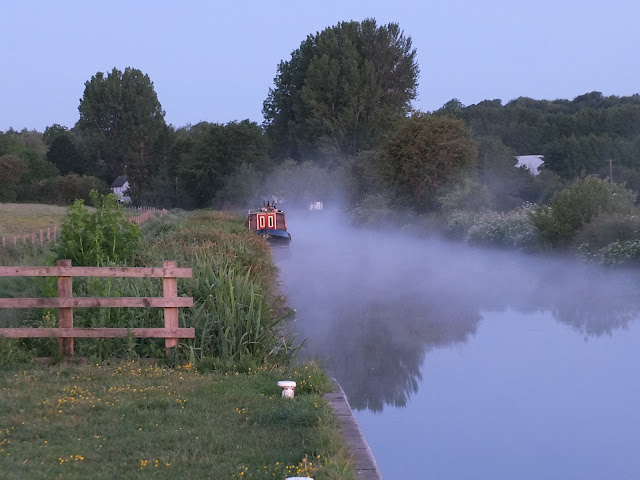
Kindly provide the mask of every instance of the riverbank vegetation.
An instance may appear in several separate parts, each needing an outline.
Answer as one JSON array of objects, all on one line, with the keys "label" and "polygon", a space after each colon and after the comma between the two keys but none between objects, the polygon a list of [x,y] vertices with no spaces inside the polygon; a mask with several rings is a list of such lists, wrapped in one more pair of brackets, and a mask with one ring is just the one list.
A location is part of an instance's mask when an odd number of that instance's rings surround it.
[{"label": "riverbank vegetation", "polygon": [[[180,359],[195,362],[214,359],[226,367],[233,364],[256,368],[267,363],[287,362],[297,351],[298,346],[282,323],[288,311],[277,289],[276,272],[268,246],[263,239],[248,232],[243,216],[222,212],[198,212],[185,216],[170,215],[147,222],[142,228],[128,221],[114,196],[102,196],[94,192],[91,212],[81,200],[72,205],[62,223],[59,241],[48,250],[48,246],[29,245],[3,250],[5,264],[23,264],[27,261],[37,264],[53,264],[56,258],[70,259],[75,266],[102,266],[121,265],[158,267],[166,259],[176,260],[178,265],[192,267],[193,277],[178,281],[178,294],[193,297],[195,307],[181,310],[180,326],[195,328],[196,337],[181,344],[176,354]],[[163,340],[121,339],[78,339],[76,347],[77,354],[99,362],[113,356],[132,358],[164,356]],[[153,279],[111,278],[80,278],[73,281],[74,296],[162,297],[162,283]],[[149,328],[161,326],[161,317],[156,309],[129,309],[125,308],[95,309],[76,309],[73,324],[78,327],[106,327]],[[32,280],[5,278],[2,283],[5,296],[47,297],[55,294],[55,279],[47,278]],[[35,327],[55,325],[57,321],[55,309],[12,311],[13,323]],[[32,356],[55,356],[58,341],[25,339],[15,342]]]},{"label": "riverbank vegetation", "polygon": [[[167,479],[186,472],[191,478],[279,478],[310,475],[320,479],[352,479],[353,473],[350,457],[339,434],[336,417],[322,396],[334,387],[319,366],[294,362],[300,343],[291,336],[285,324],[287,309],[275,283],[276,272],[267,243],[247,230],[243,216],[225,212],[172,213],[139,226],[129,222],[114,198],[93,193],[91,211],[80,200],[70,207],[63,221],[60,240],[57,244],[27,245],[3,250],[3,264],[47,265],[59,258],[73,258],[73,265],[104,266],[158,266],[168,257],[193,270],[193,279],[180,279],[178,295],[194,297],[194,307],[180,309],[180,326],[195,328],[195,339],[183,339],[167,359],[163,340],[127,338],[121,339],[75,339],[75,355],[81,363],[60,362],[57,339],[0,339],[0,456],[6,478],[141,478],[151,474]],[[74,327],[161,327],[162,320],[155,308],[74,309]],[[73,296],[162,296],[162,284],[155,279],[78,278],[73,279]],[[0,279],[0,296],[48,297],[55,294],[55,279],[10,278]],[[0,326],[57,327],[56,309],[28,310],[0,310]],[[276,382],[285,379],[297,381],[295,400],[284,399]],[[47,356],[54,363],[42,365],[34,360]]]}]

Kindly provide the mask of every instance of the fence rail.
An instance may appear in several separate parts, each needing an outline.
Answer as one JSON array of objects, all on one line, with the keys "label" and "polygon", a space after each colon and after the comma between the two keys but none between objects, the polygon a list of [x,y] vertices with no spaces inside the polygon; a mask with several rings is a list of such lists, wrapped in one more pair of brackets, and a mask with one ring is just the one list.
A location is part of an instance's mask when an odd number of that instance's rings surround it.
[{"label": "fence rail", "polygon": [[[29,277],[58,277],[58,297],[48,298],[0,298],[0,308],[58,308],[59,328],[0,328],[0,336],[18,338],[31,338],[58,337],[62,357],[72,357],[74,352],[73,338],[114,338],[132,335],[139,338],[164,338],[167,354],[177,345],[180,338],[195,338],[194,328],[178,328],[178,307],[193,307],[193,297],[177,297],[177,278],[192,278],[191,268],[178,268],[175,261],[163,261],[163,268],[107,267],[73,267],[70,260],[59,260],[56,267],[28,266],[0,266],[0,277],[24,276]],[[102,308],[119,307],[164,308],[164,328],[73,328],[73,308]],[[72,277],[110,277],[163,278],[163,297],[72,297]]]}]

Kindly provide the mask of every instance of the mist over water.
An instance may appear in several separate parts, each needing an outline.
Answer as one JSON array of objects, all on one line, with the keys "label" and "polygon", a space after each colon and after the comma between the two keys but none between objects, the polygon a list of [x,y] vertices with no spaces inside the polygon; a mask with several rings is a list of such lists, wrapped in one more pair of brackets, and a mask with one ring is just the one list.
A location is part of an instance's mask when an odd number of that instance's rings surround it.
[{"label": "mist over water", "polygon": [[[633,403],[640,397],[640,383],[632,373],[638,363],[640,296],[640,275],[632,271],[611,270],[583,264],[574,259],[473,248],[434,237],[427,239],[395,232],[355,229],[338,212],[285,212],[293,240],[288,249],[274,249],[282,286],[290,306],[298,310],[292,325],[298,339],[308,338],[302,356],[318,359],[342,385],[374,451],[386,479],[394,479],[392,465],[406,465],[405,458],[416,441],[398,448],[401,437],[422,438],[420,445],[435,449],[441,465],[434,461],[428,477],[416,469],[416,478],[517,478],[594,478],[594,472],[609,473],[615,471],[610,463],[617,457],[619,471],[640,474],[640,462],[622,447],[609,455],[604,447],[589,460],[580,455],[582,466],[570,468],[572,455],[539,469],[530,466],[555,441],[581,444],[585,433],[565,434],[529,434],[519,440],[518,432],[527,431],[528,408],[540,408],[539,415],[553,414],[559,401],[582,406],[563,414],[565,423],[592,424],[592,435],[617,435],[623,442],[630,431],[611,431],[611,425],[640,420]],[[485,451],[495,428],[505,430],[495,436],[497,452],[490,449],[465,469],[455,459],[461,454],[458,419],[484,408],[513,408],[514,419],[503,425],[484,412],[487,422],[464,434],[470,452]],[[498,460],[501,450],[519,442],[531,455],[511,458],[513,469]],[[472,383],[477,400],[456,411],[460,399],[454,392]],[[446,411],[423,407],[427,397],[429,402],[447,401]],[[449,438],[456,446],[439,452],[441,438]],[[613,401],[603,392],[613,384],[620,390]],[[507,407],[494,400],[515,395],[518,400]],[[583,389],[594,389],[591,405]],[[400,419],[409,412],[412,420],[405,424]],[[473,435],[485,435],[476,445]],[[601,426],[597,416],[607,415]],[[603,438],[591,438],[605,446]],[[616,409],[621,418],[611,418]],[[630,398],[627,404],[618,398]]]}]

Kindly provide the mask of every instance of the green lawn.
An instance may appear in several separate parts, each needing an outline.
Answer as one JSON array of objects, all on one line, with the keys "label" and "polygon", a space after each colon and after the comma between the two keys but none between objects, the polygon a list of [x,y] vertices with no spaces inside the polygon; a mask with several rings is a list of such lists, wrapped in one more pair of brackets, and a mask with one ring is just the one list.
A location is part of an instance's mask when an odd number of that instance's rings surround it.
[{"label": "green lawn", "polygon": [[[318,392],[329,384],[321,371],[312,365],[286,370],[280,368],[239,373],[198,372],[189,366],[172,369],[129,361],[118,365],[50,366],[31,366],[25,370],[0,373],[0,477],[10,479],[109,479],[168,478],[210,479],[247,478],[253,479],[272,478],[283,479],[288,476],[311,476],[316,479],[352,479],[352,467],[338,434],[334,415]],[[283,399],[276,382],[281,379],[295,379],[300,387],[294,400]]]}]

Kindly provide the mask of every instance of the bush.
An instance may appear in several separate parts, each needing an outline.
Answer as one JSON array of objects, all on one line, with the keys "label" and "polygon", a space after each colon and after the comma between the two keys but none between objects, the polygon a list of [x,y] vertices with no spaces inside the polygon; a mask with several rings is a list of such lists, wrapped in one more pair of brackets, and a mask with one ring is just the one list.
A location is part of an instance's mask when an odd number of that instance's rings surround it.
[{"label": "bush", "polygon": [[615,242],[624,242],[636,240],[640,240],[640,216],[615,214],[616,215],[599,215],[589,223],[583,226],[576,235],[574,243],[582,254],[587,254],[594,253]]},{"label": "bush", "polygon": [[605,213],[612,214],[616,213],[627,214],[632,212],[636,194],[627,190],[623,186],[609,183],[594,177],[578,179],[568,187],[553,196],[549,206],[540,206],[531,214],[531,218],[538,231],[543,242],[549,246],[555,248],[568,246],[574,238],[578,230],[597,216]]},{"label": "bush", "polygon": [[490,209],[493,201],[492,195],[486,186],[471,178],[465,177],[462,182],[458,183],[445,194],[439,198],[439,202],[443,211],[450,212],[457,210],[476,211],[484,211]]},{"label": "bush", "polygon": [[449,236],[461,240],[465,239],[468,231],[481,217],[482,215],[476,212],[472,212],[461,210],[455,210],[448,215],[446,230]]},{"label": "bush", "polygon": [[83,200],[78,200],[70,207],[61,227],[60,240],[55,250],[58,259],[70,259],[73,265],[86,266],[103,266],[109,264],[133,264],[138,251],[141,236],[139,227],[128,221],[115,195],[102,195],[92,190],[91,197],[95,209],[91,214],[85,206]]},{"label": "bush", "polygon": [[466,235],[467,244],[475,245],[515,248],[530,251],[535,250],[539,244],[537,231],[531,220],[530,215],[533,205],[527,204],[520,209],[510,212],[502,213],[492,212],[480,215],[469,229]]},{"label": "bush", "polygon": [[636,264],[640,263],[640,240],[632,240],[630,241],[614,242],[603,248],[599,253],[598,258],[600,262],[606,265],[623,265]]}]

